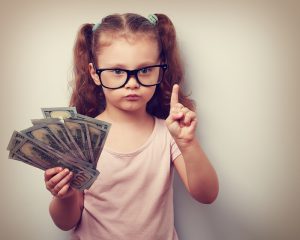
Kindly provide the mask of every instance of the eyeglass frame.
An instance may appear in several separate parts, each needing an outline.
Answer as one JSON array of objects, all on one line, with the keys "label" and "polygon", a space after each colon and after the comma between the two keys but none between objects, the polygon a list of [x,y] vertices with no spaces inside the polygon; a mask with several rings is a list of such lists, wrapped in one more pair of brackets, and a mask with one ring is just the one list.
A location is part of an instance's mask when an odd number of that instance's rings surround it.
[{"label": "eyeglass frame", "polygon": [[[96,68],[95,65],[93,63],[95,71],[98,76],[102,86],[109,89],[118,89],[124,87],[128,82],[131,76],[134,76],[137,82],[141,85],[145,87],[149,87],[159,85],[163,79],[164,77],[165,72],[168,68],[168,65],[166,64],[159,64],[147,66],[140,68],[132,70],[130,70],[119,68]],[[127,76],[126,80],[121,86],[113,88],[103,85],[103,84],[100,76],[103,71],[107,70],[118,70],[126,72]],[[146,85],[140,82],[139,78],[138,77],[138,72],[141,70],[146,69],[151,67],[160,67],[162,70],[163,71],[161,79],[156,84]]]}]

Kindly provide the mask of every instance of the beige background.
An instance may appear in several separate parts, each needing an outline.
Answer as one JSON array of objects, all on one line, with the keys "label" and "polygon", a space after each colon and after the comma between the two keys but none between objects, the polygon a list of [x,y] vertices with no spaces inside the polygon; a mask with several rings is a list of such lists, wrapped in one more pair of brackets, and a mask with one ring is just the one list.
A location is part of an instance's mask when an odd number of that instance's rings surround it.
[{"label": "beige background", "polygon": [[176,176],[175,181],[175,200],[176,224],[181,240],[214,240],[299,239],[300,197],[300,164],[299,93],[299,40],[300,4],[295,1],[156,1],[81,1],[77,0],[69,1],[2,1],[0,9],[1,42],[0,47],[1,115],[0,170],[1,190],[0,239],[21,239],[40,240],[67,239],[67,234],[54,227],[48,213],[50,195],[44,188],[42,171],[12,160],[8,160],[6,148],[13,130],[21,130],[30,126],[30,119],[42,117],[40,107],[67,106],[69,97],[68,81],[71,75],[71,56],[75,35],[80,24],[88,22],[95,23],[105,15],[116,12],[136,12],[146,16],[150,13],[160,12],[165,13],[173,20],[177,30],[179,42],[186,66],[187,86],[196,102],[199,121],[198,135],[204,149],[217,171],[220,179],[220,193],[216,202],[211,205],[201,205],[190,198]]}]

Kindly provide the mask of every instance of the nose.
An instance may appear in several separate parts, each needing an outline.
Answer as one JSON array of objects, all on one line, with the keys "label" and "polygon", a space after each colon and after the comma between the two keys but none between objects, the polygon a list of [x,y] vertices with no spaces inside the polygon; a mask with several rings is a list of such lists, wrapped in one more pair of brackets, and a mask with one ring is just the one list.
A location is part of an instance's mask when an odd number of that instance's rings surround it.
[{"label": "nose", "polygon": [[138,83],[137,78],[133,73],[130,77],[129,75],[129,78],[125,86],[125,88],[134,88],[132,89],[136,88],[139,88],[140,86],[139,81]]}]

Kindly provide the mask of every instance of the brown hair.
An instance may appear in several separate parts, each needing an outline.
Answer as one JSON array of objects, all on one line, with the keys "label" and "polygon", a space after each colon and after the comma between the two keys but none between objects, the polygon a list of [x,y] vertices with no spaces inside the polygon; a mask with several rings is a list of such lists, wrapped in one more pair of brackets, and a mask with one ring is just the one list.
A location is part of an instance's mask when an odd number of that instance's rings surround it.
[{"label": "brown hair", "polygon": [[[175,83],[182,85],[184,78],[184,73],[177,46],[175,29],[170,19],[165,14],[155,14],[158,20],[155,26],[146,18],[137,14],[128,13],[123,15],[117,14],[110,15],[102,19],[101,23],[96,26],[93,24],[86,24],[82,25],[78,32],[74,48],[74,69],[73,90],[70,101],[70,106],[76,106],[77,112],[94,118],[105,110],[106,103],[104,94],[101,86],[96,85],[90,75],[88,67],[88,63],[95,63],[97,54],[100,50],[101,46],[99,39],[107,33],[118,34],[126,37],[127,34],[133,34],[142,33],[154,37],[157,41],[160,48],[160,55],[161,61],[168,64],[168,68],[162,81],[156,88],[154,95],[151,100],[147,103],[147,112],[159,118],[166,119],[169,115],[172,87]],[[179,95],[179,102],[193,111],[195,108],[194,102],[186,96],[180,90]],[[97,29],[92,30],[94,25]]]}]

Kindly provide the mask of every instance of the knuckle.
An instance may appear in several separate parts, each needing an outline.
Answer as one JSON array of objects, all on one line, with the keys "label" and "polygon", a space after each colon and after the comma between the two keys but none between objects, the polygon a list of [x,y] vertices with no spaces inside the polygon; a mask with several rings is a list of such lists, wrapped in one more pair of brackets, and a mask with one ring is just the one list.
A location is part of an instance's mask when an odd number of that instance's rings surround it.
[{"label": "knuckle", "polygon": [[44,178],[47,179],[48,178],[50,174],[48,170],[47,169],[44,173]]},{"label": "knuckle", "polygon": [[59,191],[59,188],[56,186],[52,189],[52,193],[53,191],[56,195]]},{"label": "knuckle", "polygon": [[50,190],[51,190],[51,186],[50,186],[49,182],[45,182],[47,183],[45,184],[47,189]]},{"label": "knuckle", "polygon": [[51,178],[48,182],[48,186],[51,188],[54,188],[52,187],[56,185],[56,182],[52,179]]},{"label": "knuckle", "polygon": [[57,197],[63,197],[65,194],[65,189],[63,188],[57,193]]},{"label": "knuckle", "polygon": [[183,111],[187,113],[191,111],[186,107],[183,107],[182,110]]},{"label": "knuckle", "polygon": [[54,188],[55,191],[58,192],[59,192],[60,188],[61,189],[58,183]]},{"label": "knuckle", "polygon": [[72,179],[73,175],[72,173],[69,173],[66,178],[67,182],[71,180],[69,179]]}]

